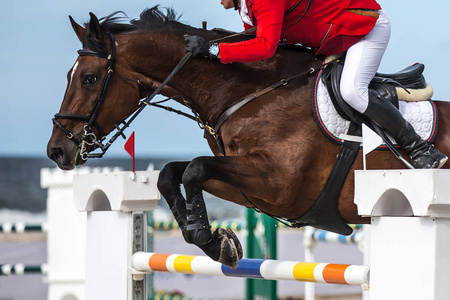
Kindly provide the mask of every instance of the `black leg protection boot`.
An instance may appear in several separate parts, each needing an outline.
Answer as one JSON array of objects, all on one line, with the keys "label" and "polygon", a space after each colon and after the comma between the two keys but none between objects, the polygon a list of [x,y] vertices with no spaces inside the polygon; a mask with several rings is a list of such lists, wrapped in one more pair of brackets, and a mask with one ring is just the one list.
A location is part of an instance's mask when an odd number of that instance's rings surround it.
[{"label": "black leg protection boot", "polygon": [[187,224],[188,226],[187,217],[187,212],[185,200],[181,193],[174,197],[174,205],[170,208],[174,216],[176,221],[182,232],[184,238],[187,243],[192,244],[193,242],[191,237],[187,232]]},{"label": "black leg protection boot", "polygon": [[209,222],[207,215],[206,206],[202,194],[198,194],[192,198],[191,203],[186,203],[187,213],[187,219],[188,223],[187,228],[187,232],[192,238],[193,243],[199,246],[207,244],[211,240],[212,236],[211,228]]},{"label": "black leg protection boot", "polygon": [[433,146],[424,141],[415,131],[411,124],[405,120],[401,114],[393,104],[385,99],[377,92],[373,90],[369,90],[369,103],[364,115],[368,117],[374,121],[389,133],[390,133],[395,140],[406,152],[411,158],[413,167],[417,169],[430,168],[439,168],[444,165],[448,158]]}]

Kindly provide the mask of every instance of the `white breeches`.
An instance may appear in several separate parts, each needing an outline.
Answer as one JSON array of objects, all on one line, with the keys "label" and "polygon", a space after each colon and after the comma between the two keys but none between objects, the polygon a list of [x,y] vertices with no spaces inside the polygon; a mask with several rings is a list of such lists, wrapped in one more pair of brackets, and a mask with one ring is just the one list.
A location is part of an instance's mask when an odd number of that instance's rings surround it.
[{"label": "white breeches", "polygon": [[369,34],[348,49],[343,69],[340,86],[343,99],[351,106],[359,112],[364,113],[368,105],[368,88],[369,84],[375,75],[378,69],[386,48],[389,41],[391,29],[389,19],[383,10],[379,10],[380,15],[374,27]]}]

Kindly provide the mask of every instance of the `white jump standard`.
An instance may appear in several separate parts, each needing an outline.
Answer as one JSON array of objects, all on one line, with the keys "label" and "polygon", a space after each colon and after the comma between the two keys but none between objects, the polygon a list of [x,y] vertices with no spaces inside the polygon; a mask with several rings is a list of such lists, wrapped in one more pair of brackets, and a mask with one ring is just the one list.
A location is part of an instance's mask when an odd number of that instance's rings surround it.
[{"label": "white jump standard", "polygon": [[358,206],[359,215],[371,216],[370,253],[370,266],[371,270],[370,289],[370,300],[406,299],[411,300],[450,300],[450,258],[449,254],[450,246],[450,170],[391,170],[387,171],[355,171],[355,202]]},{"label": "white jump standard", "polygon": [[131,255],[137,251],[145,251],[146,241],[146,229],[147,224],[145,211],[150,211],[155,209],[160,198],[156,185],[159,171],[140,171],[138,172],[117,172],[79,175],[74,177],[74,199],[79,210],[87,212],[87,235],[85,300],[107,299],[112,300],[146,300],[145,285],[144,281],[134,281],[130,270],[129,270]]}]

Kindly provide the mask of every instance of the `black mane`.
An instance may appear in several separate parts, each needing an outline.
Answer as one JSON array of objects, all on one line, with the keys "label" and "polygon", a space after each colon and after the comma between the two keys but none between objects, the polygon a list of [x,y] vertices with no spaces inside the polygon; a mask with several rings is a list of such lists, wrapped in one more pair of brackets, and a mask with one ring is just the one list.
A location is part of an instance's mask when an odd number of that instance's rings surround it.
[{"label": "black mane", "polygon": [[[103,32],[110,32],[113,34],[141,30],[146,30],[162,28],[172,28],[186,26],[179,22],[180,15],[178,16],[172,8],[165,8],[165,13],[157,5],[145,10],[140,14],[140,18],[131,20],[129,23],[123,23],[123,20],[128,19],[125,13],[120,10],[100,19],[100,26]],[[86,37],[85,46],[99,53],[108,53],[105,45],[97,43],[90,35],[88,30]],[[89,23],[85,23],[85,28],[89,28]],[[124,16],[117,16],[121,14]]]},{"label": "black mane", "polygon": [[[111,15],[101,18],[100,21],[101,28],[106,32],[108,31],[114,34],[115,33],[127,32],[137,30],[155,29],[165,27],[171,27],[183,25],[178,21],[181,16],[178,16],[172,8],[163,8],[167,11],[165,13],[159,8],[159,4],[153,7],[145,10],[140,14],[140,18],[131,20],[129,24],[124,23],[120,22],[127,17],[125,13],[120,11],[112,13]],[[123,13],[124,17],[116,16]]]}]

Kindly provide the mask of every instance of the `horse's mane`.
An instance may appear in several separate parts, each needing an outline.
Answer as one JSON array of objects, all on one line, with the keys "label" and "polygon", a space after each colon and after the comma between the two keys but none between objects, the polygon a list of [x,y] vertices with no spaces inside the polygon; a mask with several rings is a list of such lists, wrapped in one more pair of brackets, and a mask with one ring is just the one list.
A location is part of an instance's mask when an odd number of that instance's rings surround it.
[{"label": "horse's mane", "polygon": [[[129,23],[122,22],[129,17],[124,12],[118,11],[100,19],[100,27],[103,32],[111,32],[112,34],[142,30],[146,30],[162,28],[174,28],[186,26],[178,21],[181,15],[177,15],[172,8],[164,8],[165,12],[157,5],[153,7],[146,9],[140,14],[140,18],[131,20]],[[107,50],[104,45],[101,45],[92,38],[87,30],[85,46],[100,53],[107,52]],[[85,28],[89,28],[89,23],[85,23]]]},{"label": "horse's mane", "polygon": [[[101,27],[105,32],[108,31],[114,34],[115,33],[127,32],[137,30],[156,29],[166,27],[175,27],[184,26],[178,21],[181,16],[178,16],[172,8],[164,8],[166,12],[160,9],[159,5],[154,6],[154,7],[146,9],[140,14],[140,18],[131,20],[129,24],[123,23],[121,22],[127,17],[125,13],[120,10],[100,19],[100,23]],[[116,16],[119,14],[123,14],[123,16]]]}]

